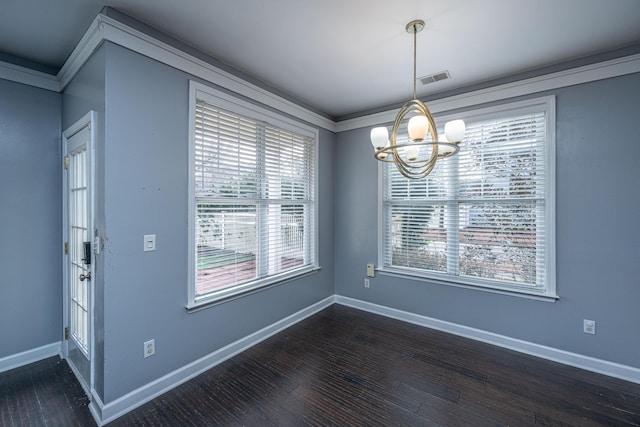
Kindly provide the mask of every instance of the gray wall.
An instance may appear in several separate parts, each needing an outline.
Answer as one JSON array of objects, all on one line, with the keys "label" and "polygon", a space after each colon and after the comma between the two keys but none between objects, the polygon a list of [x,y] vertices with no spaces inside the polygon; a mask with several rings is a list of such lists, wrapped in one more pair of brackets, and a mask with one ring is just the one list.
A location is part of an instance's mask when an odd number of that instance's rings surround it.
[{"label": "gray wall", "polygon": [[[368,290],[363,287],[366,263],[377,262],[377,163],[373,158],[367,129],[359,129],[338,134],[335,162],[335,287],[338,294],[515,338],[639,368],[640,341],[636,329],[640,322],[640,285],[636,271],[640,253],[640,230],[637,223],[640,216],[639,166],[640,152],[636,128],[640,83],[640,73],[556,90],[557,107],[557,289],[560,299],[555,303],[377,275]],[[582,332],[582,319],[597,321],[597,335],[587,335]]]},{"label": "gray wall", "polygon": [[[367,128],[335,134],[321,130],[319,156],[319,273],[191,314],[187,314],[187,195],[188,87],[189,75],[115,45],[104,43],[65,89],[62,102],[59,94],[0,80],[0,225],[4,242],[0,253],[0,358],[61,340],[62,317],[61,249],[61,131],[92,110],[98,111],[97,227],[106,244],[96,262],[96,390],[106,404],[143,385],[335,293],[601,359],[639,367],[640,342],[635,337],[640,318],[637,302],[640,292],[634,272],[639,252],[640,193],[635,186],[640,180],[640,145],[632,132],[640,93],[640,74],[636,74],[557,90],[557,269],[559,301],[554,303],[377,275],[368,290],[362,286],[366,263],[377,262],[377,164],[372,158]],[[142,252],[142,235],[157,234],[157,252]],[[145,360],[142,356],[142,342],[155,338],[157,354]],[[596,336],[582,334],[582,318],[597,320]]]},{"label": "gray wall", "polygon": [[61,341],[62,335],[62,300],[61,175],[61,143],[60,112],[61,96],[57,93],[0,79],[0,234],[2,241],[0,248],[0,358]]},{"label": "gray wall", "polygon": [[[331,168],[335,136],[328,132],[320,132],[319,187],[318,197],[319,209],[320,264],[323,268],[319,273],[191,314],[187,313],[187,266],[188,114],[188,87],[189,75],[115,45],[106,43],[103,47],[106,53],[106,102],[104,155],[100,161],[104,167],[104,228],[100,231],[104,237],[104,372],[105,378],[104,403],[109,402],[143,385],[333,294],[333,172]],[[157,234],[157,251],[143,253],[144,234]],[[143,342],[153,338],[156,344],[156,355],[145,360],[142,355]]]}]

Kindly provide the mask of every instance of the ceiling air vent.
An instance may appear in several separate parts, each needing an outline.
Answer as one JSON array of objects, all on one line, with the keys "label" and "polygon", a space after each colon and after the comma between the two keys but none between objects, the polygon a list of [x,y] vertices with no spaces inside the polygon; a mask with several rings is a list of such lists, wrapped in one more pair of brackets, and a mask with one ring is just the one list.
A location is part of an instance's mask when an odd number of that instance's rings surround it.
[{"label": "ceiling air vent", "polygon": [[440,72],[418,78],[419,82],[420,80],[421,85],[425,85],[439,81],[449,79],[450,75],[448,71],[443,71],[441,72]]}]

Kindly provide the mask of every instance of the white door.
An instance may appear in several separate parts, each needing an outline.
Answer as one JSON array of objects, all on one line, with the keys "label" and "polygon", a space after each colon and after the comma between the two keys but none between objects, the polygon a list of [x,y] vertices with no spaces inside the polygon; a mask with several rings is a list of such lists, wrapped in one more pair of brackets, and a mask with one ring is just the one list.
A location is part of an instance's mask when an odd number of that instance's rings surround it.
[{"label": "white door", "polygon": [[87,392],[91,393],[93,386],[92,351],[93,339],[93,283],[92,278],[94,274],[93,215],[92,159],[93,155],[93,113],[89,114],[64,132],[64,200],[65,266],[65,299],[65,336],[64,355]]}]

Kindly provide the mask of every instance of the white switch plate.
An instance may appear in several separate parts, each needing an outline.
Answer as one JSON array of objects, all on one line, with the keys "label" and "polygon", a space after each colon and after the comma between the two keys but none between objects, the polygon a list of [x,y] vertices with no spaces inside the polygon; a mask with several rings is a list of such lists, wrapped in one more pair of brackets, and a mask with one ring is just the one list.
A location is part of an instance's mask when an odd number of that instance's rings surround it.
[{"label": "white switch plate", "polygon": [[156,249],[156,237],[155,233],[150,235],[144,235],[144,251],[155,251]]}]

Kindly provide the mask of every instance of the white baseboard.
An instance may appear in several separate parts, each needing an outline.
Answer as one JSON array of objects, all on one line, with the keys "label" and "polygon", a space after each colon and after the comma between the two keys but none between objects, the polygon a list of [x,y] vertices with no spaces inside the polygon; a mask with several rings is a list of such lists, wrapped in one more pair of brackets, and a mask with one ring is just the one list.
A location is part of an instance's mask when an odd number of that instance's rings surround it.
[{"label": "white baseboard", "polygon": [[633,367],[570,352],[529,342],[465,326],[375,304],[343,296],[335,295],[336,303],[425,327],[472,339],[545,359],[640,384],[640,369]]},{"label": "white baseboard", "polygon": [[0,373],[19,367],[45,359],[54,356],[61,354],[61,341],[53,343],[29,350],[13,355],[7,356],[0,359]]},{"label": "white baseboard", "polygon": [[[103,421],[103,412],[104,405],[100,397],[96,394],[92,394],[89,404],[88,408],[97,425],[101,427],[109,421]],[[117,416],[125,415],[124,412]],[[116,416],[111,419],[117,418]],[[134,409],[133,407],[129,410]]]},{"label": "white baseboard", "polygon": [[268,338],[335,303],[437,330],[468,338],[598,373],[640,384],[640,369],[524,341],[493,333],[392,308],[338,295],[333,295],[258,331],[137,389],[105,405],[98,396],[93,394],[89,408],[98,425],[104,425],[202,373]]},{"label": "white baseboard", "polygon": [[135,390],[107,404],[103,404],[97,396],[93,396],[89,409],[99,425],[103,425],[115,419],[189,380],[209,369],[242,352],[266,339],[335,303],[335,296],[330,296],[312,305],[220,349]]}]

